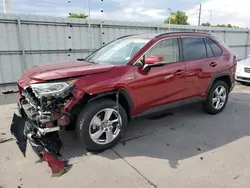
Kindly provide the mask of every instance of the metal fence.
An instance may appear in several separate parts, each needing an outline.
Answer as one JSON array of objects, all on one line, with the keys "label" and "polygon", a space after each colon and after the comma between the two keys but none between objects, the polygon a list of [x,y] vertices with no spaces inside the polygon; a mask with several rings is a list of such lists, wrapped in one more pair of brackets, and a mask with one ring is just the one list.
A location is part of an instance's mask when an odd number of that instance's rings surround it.
[{"label": "metal fence", "polygon": [[[121,36],[130,34],[151,33],[156,33],[167,32],[169,29],[167,24],[157,24],[134,22],[108,21],[98,20],[90,20],[91,27],[89,30],[87,20],[79,19],[70,19],[58,17],[53,17],[25,15],[0,14],[0,84],[6,84],[15,82],[22,73],[28,68],[39,64],[43,64],[56,61],[60,61],[74,59],[84,57],[92,51],[100,47],[110,41]],[[249,43],[249,36],[250,30],[246,29],[212,28],[211,33],[223,39],[240,58],[245,58],[250,52]],[[196,31],[209,32],[209,27],[204,27],[171,25],[171,31]]]}]

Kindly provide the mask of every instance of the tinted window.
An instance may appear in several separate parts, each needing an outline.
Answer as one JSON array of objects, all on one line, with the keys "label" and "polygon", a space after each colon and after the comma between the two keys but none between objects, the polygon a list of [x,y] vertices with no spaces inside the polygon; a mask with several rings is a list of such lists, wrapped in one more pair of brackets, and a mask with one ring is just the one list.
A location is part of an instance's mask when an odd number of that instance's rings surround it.
[{"label": "tinted window", "polygon": [[208,42],[212,50],[214,56],[220,56],[222,54],[222,50],[213,40],[209,39],[207,39]]},{"label": "tinted window", "polygon": [[206,45],[207,53],[207,57],[213,57],[213,53],[210,46],[207,41],[206,39]]},{"label": "tinted window", "polygon": [[207,57],[206,52],[206,50],[204,40],[203,38],[182,38],[183,50],[184,56],[184,60],[186,61],[193,60],[197,60],[202,59]]},{"label": "tinted window", "polygon": [[151,48],[146,54],[146,58],[151,55],[157,56],[161,56],[165,58],[166,63],[177,62],[179,61],[179,53],[178,42],[177,38],[168,38],[170,39],[166,39],[162,41],[161,41]]}]

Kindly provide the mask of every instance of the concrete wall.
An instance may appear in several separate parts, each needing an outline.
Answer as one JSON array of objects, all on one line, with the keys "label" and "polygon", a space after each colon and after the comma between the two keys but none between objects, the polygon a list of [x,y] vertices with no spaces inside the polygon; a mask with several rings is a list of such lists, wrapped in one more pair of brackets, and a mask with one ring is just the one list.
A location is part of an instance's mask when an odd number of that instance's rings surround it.
[{"label": "concrete wall", "polygon": [[[78,19],[70,19],[58,17],[53,17],[25,15],[0,14],[0,84],[12,83],[16,81],[20,75],[28,68],[39,64],[43,64],[55,61],[60,61],[84,57],[94,50],[109,42],[114,39],[124,35],[147,33],[159,33],[168,31],[168,25],[164,24],[161,25],[157,24],[134,22],[108,21],[98,20],[91,20],[91,28],[89,29],[86,20]],[[250,52],[249,46],[250,44],[249,34],[250,30],[245,29],[212,28],[211,33],[222,38],[240,58],[245,58]],[[209,28],[205,27],[171,25],[171,31],[196,31],[209,32]]]}]

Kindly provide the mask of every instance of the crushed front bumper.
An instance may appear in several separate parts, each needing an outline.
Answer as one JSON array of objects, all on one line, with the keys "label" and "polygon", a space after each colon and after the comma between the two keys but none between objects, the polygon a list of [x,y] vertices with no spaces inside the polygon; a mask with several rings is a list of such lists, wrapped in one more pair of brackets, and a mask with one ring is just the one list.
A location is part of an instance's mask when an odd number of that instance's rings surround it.
[{"label": "crushed front bumper", "polygon": [[15,136],[17,144],[23,155],[26,156],[26,152],[27,142],[29,141],[35,153],[39,156],[41,160],[43,159],[47,161],[50,167],[52,172],[52,176],[59,176],[67,171],[72,166],[68,164],[68,161],[64,160],[60,154],[60,150],[62,145],[61,141],[57,132],[53,131],[49,131],[44,134],[41,134],[38,128],[38,126],[34,125],[34,122],[30,121],[26,118],[25,119],[24,113],[22,108],[19,103],[18,108],[20,115],[14,113],[11,124],[10,129],[11,133]]}]

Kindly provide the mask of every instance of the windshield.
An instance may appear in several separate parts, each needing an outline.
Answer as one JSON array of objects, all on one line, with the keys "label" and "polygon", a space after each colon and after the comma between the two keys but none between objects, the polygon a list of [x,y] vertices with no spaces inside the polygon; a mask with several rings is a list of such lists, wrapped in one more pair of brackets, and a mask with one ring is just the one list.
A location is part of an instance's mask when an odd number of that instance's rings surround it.
[{"label": "windshield", "polygon": [[128,63],[131,58],[143,47],[144,47],[146,43],[148,43],[150,39],[140,38],[123,38],[112,42],[89,56],[86,59],[86,61],[92,62],[100,64],[124,64]]}]

